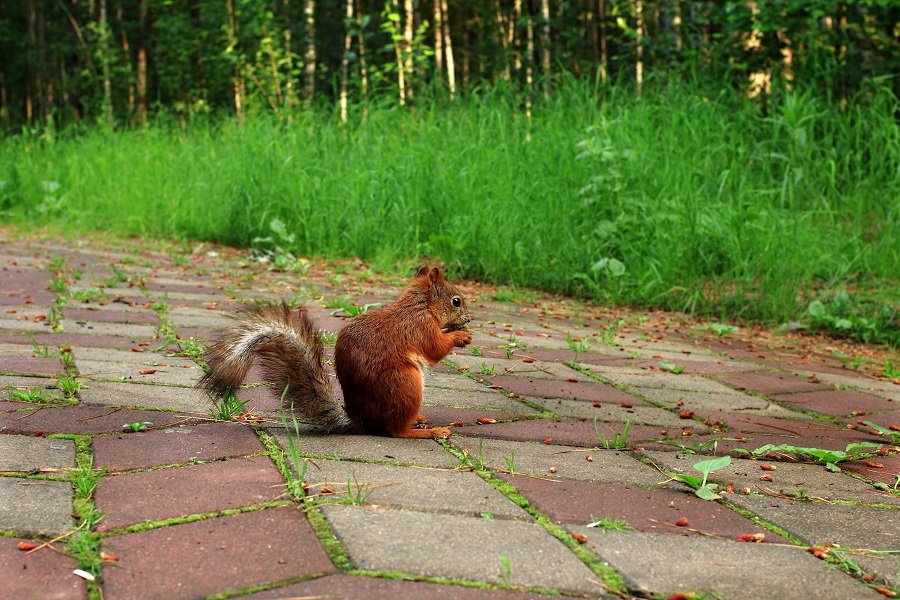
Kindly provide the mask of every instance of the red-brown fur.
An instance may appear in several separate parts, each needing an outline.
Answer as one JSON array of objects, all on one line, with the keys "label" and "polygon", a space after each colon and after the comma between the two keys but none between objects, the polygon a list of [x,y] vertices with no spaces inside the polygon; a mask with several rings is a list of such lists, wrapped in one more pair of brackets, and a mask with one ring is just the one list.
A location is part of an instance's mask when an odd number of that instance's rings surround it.
[{"label": "red-brown fur", "polygon": [[439,270],[422,267],[411,285],[396,302],[380,310],[358,316],[343,329],[338,337],[335,355],[335,367],[344,395],[345,408],[351,420],[369,432],[396,437],[446,437],[451,432],[443,428],[424,430],[414,429],[422,402],[422,373],[417,357],[430,367],[437,364],[455,347],[463,347],[472,341],[471,332],[463,330],[442,331],[446,326],[462,327],[469,318],[463,302],[461,309],[454,309],[449,300],[458,294],[443,278]]}]

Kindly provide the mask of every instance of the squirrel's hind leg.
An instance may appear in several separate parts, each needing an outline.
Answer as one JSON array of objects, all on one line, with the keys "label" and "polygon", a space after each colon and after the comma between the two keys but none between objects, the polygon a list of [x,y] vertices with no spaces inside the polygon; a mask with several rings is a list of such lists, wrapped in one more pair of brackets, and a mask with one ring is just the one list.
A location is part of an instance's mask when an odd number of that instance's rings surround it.
[{"label": "squirrel's hind leg", "polygon": [[452,433],[451,429],[440,427],[428,429],[409,429],[405,431],[391,433],[391,437],[400,438],[416,438],[445,439],[449,437]]}]

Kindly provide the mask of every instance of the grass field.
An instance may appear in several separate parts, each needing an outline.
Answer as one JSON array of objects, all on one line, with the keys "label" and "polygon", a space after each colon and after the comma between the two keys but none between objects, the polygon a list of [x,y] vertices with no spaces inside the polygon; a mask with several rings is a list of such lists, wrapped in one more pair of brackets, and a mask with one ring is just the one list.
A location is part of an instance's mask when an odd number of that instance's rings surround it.
[{"label": "grass field", "polygon": [[592,296],[600,300],[683,310],[723,318],[779,323],[795,320],[867,341],[900,345],[897,314],[898,226],[900,219],[900,102],[882,89],[843,109],[806,94],[791,95],[765,115],[758,106],[728,92],[706,95],[678,86],[646,91],[639,102],[627,91],[610,91],[601,107],[591,88],[573,83],[536,104],[530,125],[519,107],[499,93],[472,97],[451,106],[419,106],[413,111],[371,106],[367,121],[344,126],[330,113],[298,116],[289,127],[258,116],[239,127],[233,122],[184,127],[158,124],[142,130],[111,133],[95,130],[72,135],[10,137],[0,140],[0,205],[4,221],[18,225],[220,241],[249,247],[259,237],[273,236],[273,218],[287,225],[281,245],[303,255],[358,256],[384,266],[425,256],[440,257],[456,274],[495,282]]}]

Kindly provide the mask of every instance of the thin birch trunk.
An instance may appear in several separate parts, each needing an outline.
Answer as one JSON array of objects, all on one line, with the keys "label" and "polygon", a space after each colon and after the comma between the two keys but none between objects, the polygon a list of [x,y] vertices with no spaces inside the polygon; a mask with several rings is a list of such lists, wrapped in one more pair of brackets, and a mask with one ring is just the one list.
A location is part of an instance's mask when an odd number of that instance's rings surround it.
[{"label": "thin birch trunk", "polygon": [[228,17],[228,42],[231,52],[235,53],[234,65],[232,71],[232,87],[235,112],[239,123],[243,123],[242,90],[243,88],[240,75],[241,67],[239,55],[237,53],[237,25],[234,0],[226,0],[226,6]]},{"label": "thin birch trunk", "polygon": [[443,30],[441,4],[441,0],[434,0],[433,5],[434,27],[434,37],[435,41],[434,46],[435,66],[438,79],[442,78],[443,64]]},{"label": "thin birch trunk", "polygon": [[285,56],[286,79],[285,82],[285,93],[288,110],[288,122],[290,122],[292,117],[292,112],[296,105],[296,101],[294,89],[294,67],[292,41],[292,24],[290,14],[290,0],[282,0],[283,12],[283,40]]},{"label": "thin birch trunk", "polygon": [[366,48],[362,25],[362,16],[358,4],[356,4],[356,20],[358,27],[358,37],[357,35],[359,50],[360,77],[362,101],[363,103],[363,120],[367,120],[368,110],[368,87],[369,83],[366,56]]},{"label": "thin birch trunk", "polygon": [[641,95],[643,80],[643,44],[642,46],[644,25],[643,12],[643,0],[634,0],[634,6],[636,22],[635,30],[636,32],[636,60],[635,64],[636,92],[638,99]]},{"label": "thin birch trunk", "polygon": [[406,99],[413,100],[413,47],[414,25],[415,12],[413,0],[404,0],[403,60],[403,68],[406,78]]},{"label": "thin birch trunk", "polygon": [[315,4],[314,0],[306,0],[304,10],[306,25],[306,47],[305,60],[306,98],[308,102],[312,102],[315,95],[316,63],[317,59],[315,41]]},{"label": "thin birch trunk", "polygon": [[451,101],[455,99],[456,87],[454,59],[451,34],[450,29],[450,23],[449,14],[447,8],[447,0],[441,0],[441,6],[443,17],[443,35],[446,63],[448,86]]},{"label": "thin birch trunk", "polygon": [[128,83],[128,123],[129,127],[133,127],[134,123],[135,107],[135,93],[134,70],[132,64],[130,50],[130,45],[124,25],[123,6],[122,0],[120,0],[117,9],[117,20],[121,33],[121,38],[124,61]]},{"label": "thin birch trunk", "polygon": [[526,80],[525,101],[527,126],[526,141],[531,142],[532,106],[532,98],[534,51],[534,34],[533,19],[530,14],[527,19],[526,28],[527,43],[526,50]]},{"label": "thin birch trunk", "polygon": [[545,77],[549,76],[551,64],[550,35],[550,11],[549,0],[541,0],[542,34],[541,39],[542,69]]},{"label": "thin birch trunk", "polygon": [[145,125],[147,122],[147,46],[146,42],[147,36],[147,0],[139,0],[139,32],[137,56],[137,115],[141,123]]},{"label": "thin birch trunk", "polygon": [[104,118],[108,126],[112,127],[113,121],[112,96],[109,53],[110,55],[109,36],[109,27],[107,17],[107,5],[106,0],[99,0],[100,49],[102,54],[101,65],[103,84],[103,108]]},{"label": "thin birch trunk", "polygon": [[349,73],[349,55],[351,47],[351,25],[353,18],[353,0],[346,0],[345,7],[345,22],[344,51],[342,59],[341,70],[340,106],[341,122],[347,123],[347,106],[348,102],[347,98]]}]

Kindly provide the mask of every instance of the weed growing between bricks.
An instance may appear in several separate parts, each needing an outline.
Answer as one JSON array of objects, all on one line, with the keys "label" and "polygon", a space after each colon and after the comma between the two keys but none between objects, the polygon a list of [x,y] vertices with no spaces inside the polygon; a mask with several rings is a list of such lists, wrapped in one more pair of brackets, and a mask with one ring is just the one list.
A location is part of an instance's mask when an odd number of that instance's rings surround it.
[{"label": "weed growing between bricks", "polygon": [[70,470],[69,474],[73,487],[73,512],[79,520],[75,531],[67,542],[68,550],[77,561],[79,568],[91,574],[95,579],[86,581],[87,590],[91,600],[102,598],[102,569],[104,562],[100,547],[100,535],[92,530],[104,516],[94,505],[93,492],[98,482],[105,477],[105,470],[94,470],[93,463],[92,437],[82,435],[58,435],[53,437],[72,440],[75,447],[76,468]]},{"label": "weed growing between bricks", "polygon": [[546,515],[534,507],[513,485],[495,477],[490,470],[473,462],[469,454],[456,448],[447,440],[437,440],[443,447],[458,459],[460,463],[469,465],[477,475],[512,502],[524,510],[534,518],[536,522],[572,551],[587,567],[597,575],[605,588],[615,593],[627,592],[623,578],[613,568],[603,562],[594,554],[586,550],[563,528],[555,523]]}]

